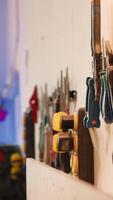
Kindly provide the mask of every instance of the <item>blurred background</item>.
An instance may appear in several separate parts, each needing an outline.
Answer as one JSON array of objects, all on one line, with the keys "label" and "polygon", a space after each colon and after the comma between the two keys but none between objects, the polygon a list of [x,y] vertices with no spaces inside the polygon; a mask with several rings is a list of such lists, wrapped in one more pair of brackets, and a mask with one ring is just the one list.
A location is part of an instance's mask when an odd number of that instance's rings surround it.
[{"label": "blurred background", "polygon": [[[24,53],[27,54],[20,44],[20,38],[23,46],[24,45],[23,40],[24,42],[24,30],[22,27],[23,24],[20,24],[19,18],[21,14],[21,10],[19,7],[19,1],[14,1],[0,0],[0,24],[1,28],[0,33],[0,200],[5,199],[11,200],[15,199],[22,200],[26,199],[26,155],[24,146],[24,126],[23,107],[21,103],[22,101],[22,93],[21,86],[23,83],[20,79],[20,75],[21,71],[19,65],[24,71],[25,65],[25,58],[20,58]],[[21,50],[21,56],[19,55]]]}]

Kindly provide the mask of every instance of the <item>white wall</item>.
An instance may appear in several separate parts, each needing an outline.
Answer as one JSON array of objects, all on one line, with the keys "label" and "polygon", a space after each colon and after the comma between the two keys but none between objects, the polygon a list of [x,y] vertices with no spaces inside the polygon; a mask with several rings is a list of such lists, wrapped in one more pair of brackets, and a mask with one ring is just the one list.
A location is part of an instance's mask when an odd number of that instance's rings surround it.
[{"label": "white wall", "polygon": [[[75,2],[74,0],[64,0],[60,1],[52,0],[35,0],[33,1],[29,0],[27,5],[28,7],[28,16],[27,31],[28,35],[27,40],[27,46],[30,52],[29,63],[29,81],[33,76],[32,81],[28,82],[29,93],[31,92],[33,85],[37,82],[39,86],[44,84],[44,82],[48,82],[50,90],[54,88],[61,69],[65,69],[67,65],[69,67],[70,75],[73,83],[72,84],[73,88],[77,87],[79,93],[78,97],[79,105],[84,105],[84,98],[81,98],[81,95],[85,95],[84,85],[85,81],[85,77],[89,74],[90,68],[90,44],[89,40],[90,30],[90,4],[84,0],[80,1]],[[79,74],[79,82],[76,81]]]},{"label": "white wall", "polygon": [[[49,92],[56,86],[56,81],[61,69],[65,69],[67,65],[69,68],[70,76],[71,80],[71,84],[73,88],[77,89],[78,93],[78,107],[84,106],[85,104],[86,85],[85,84],[86,77],[91,75],[91,61],[90,54],[91,56],[90,43],[90,1],[83,0],[79,1],[71,0],[25,0],[26,1],[19,0],[20,8],[20,14],[21,38],[19,42],[19,56],[17,60],[17,64],[21,74],[21,80],[22,102],[23,110],[26,106],[28,100],[33,90],[33,86],[38,83],[39,89],[45,82],[49,82]],[[112,124],[110,127],[102,122],[102,127],[95,131],[96,138],[99,145],[98,150],[99,151],[95,150],[95,182],[97,187],[113,195],[113,166],[112,161],[113,143]],[[113,26],[112,22],[113,4],[113,0],[102,0],[102,34],[105,38],[110,40],[113,47]],[[28,65],[26,65],[26,50],[29,52],[27,61]],[[14,0],[11,0],[10,3],[14,4]],[[37,130],[37,137],[38,135],[38,128]]]}]

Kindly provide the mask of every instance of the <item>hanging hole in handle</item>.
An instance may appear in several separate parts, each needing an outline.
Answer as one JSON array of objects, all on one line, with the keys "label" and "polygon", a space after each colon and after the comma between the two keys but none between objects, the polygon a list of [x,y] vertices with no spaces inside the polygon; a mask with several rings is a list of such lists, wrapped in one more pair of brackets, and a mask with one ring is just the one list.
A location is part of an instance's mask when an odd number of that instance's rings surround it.
[{"label": "hanging hole in handle", "polygon": [[113,163],[113,151],[112,153],[112,165]]}]

